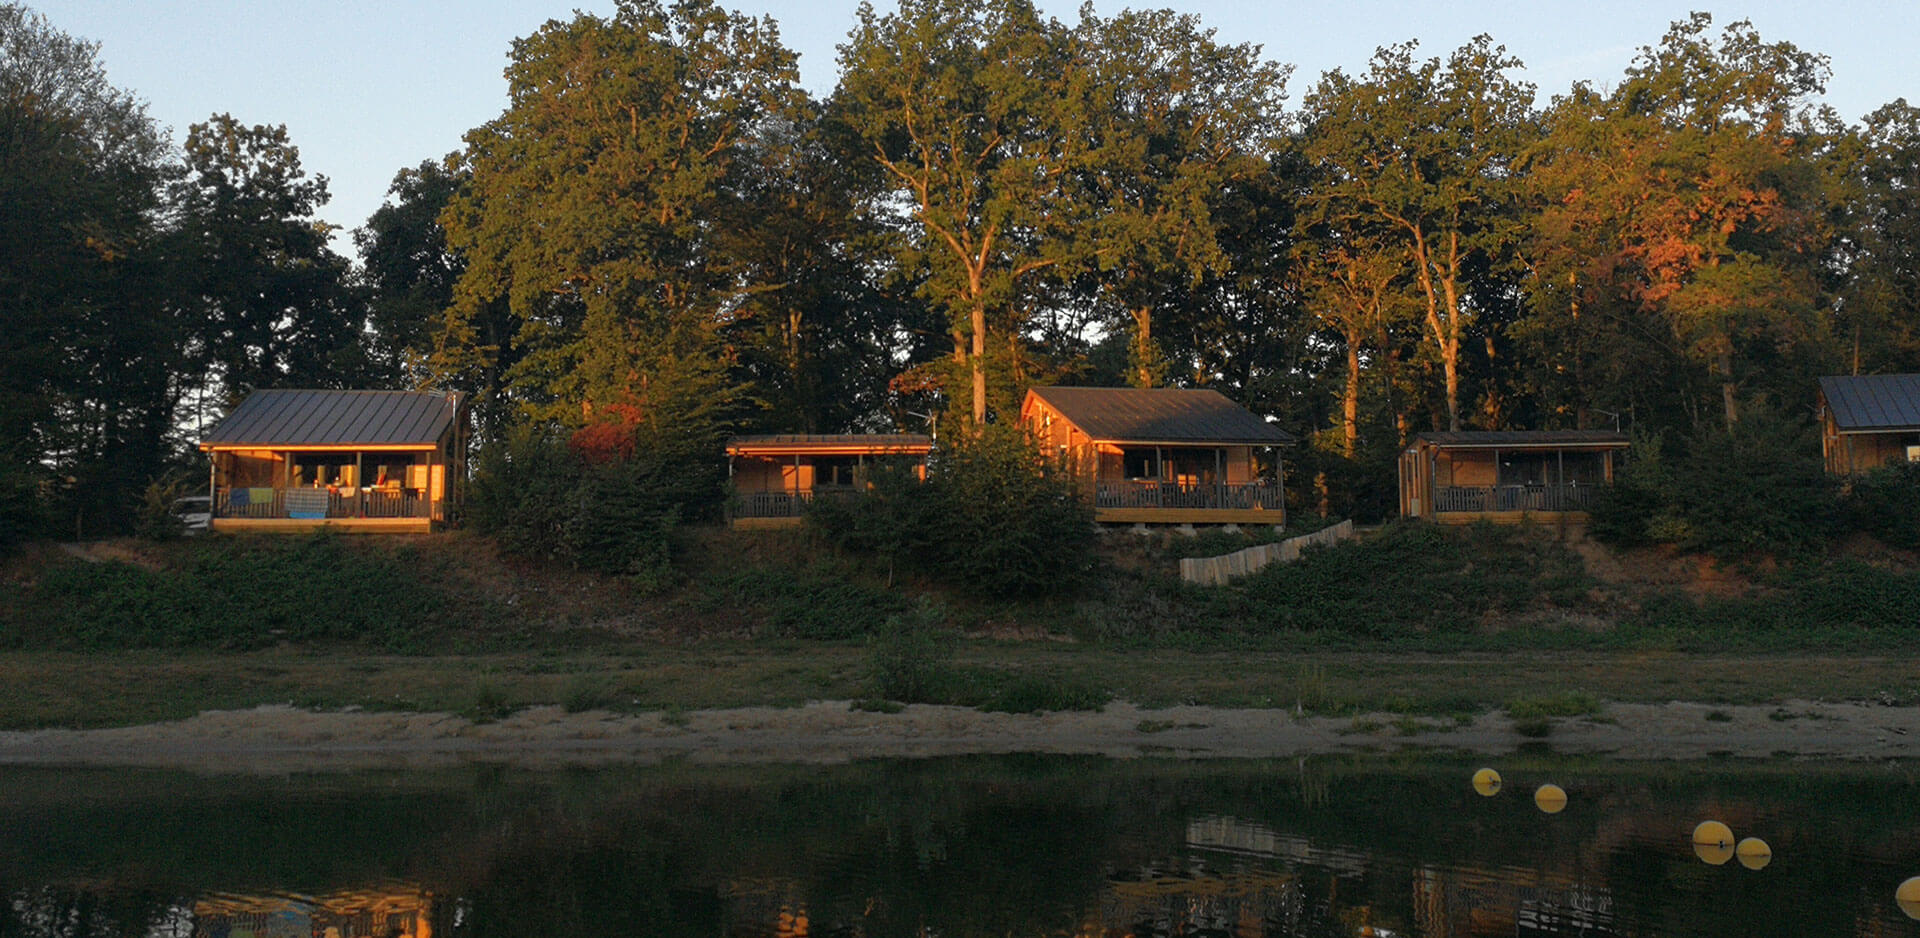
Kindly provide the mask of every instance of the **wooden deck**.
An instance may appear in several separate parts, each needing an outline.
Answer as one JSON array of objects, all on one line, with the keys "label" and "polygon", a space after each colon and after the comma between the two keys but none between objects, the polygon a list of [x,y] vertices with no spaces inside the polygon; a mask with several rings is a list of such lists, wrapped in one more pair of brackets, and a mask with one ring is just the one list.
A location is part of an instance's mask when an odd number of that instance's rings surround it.
[{"label": "wooden deck", "polygon": [[209,523],[211,530],[229,533],[304,533],[322,529],[353,533],[431,533],[433,522],[428,518],[332,518],[310,519],[274,518],[212,518]]},{"label": "wooden deck", "polygon": [[1109,508],[1095,506],[1094,519],[1097,523],[1114,524],[1274,525],[1279,526],[1285,524],[1285,511],[1280,509],[1240,508]]}]

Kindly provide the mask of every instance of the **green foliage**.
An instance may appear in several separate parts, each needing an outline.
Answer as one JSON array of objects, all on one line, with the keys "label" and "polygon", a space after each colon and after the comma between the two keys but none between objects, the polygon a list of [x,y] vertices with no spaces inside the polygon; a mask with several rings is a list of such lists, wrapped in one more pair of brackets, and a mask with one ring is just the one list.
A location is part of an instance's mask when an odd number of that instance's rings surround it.
[{"label": "green foliage", "polygon": [[[844,640],[866,636],[912,609],[914,604],[901,593],[865,584],[856,569],[840,564],[815,563],[790,566],[745,566],[707,573],[703,585],[716,600],[743,605],[762,618],[775,634],[787,637],[816,640]],[[934,610],[922,610],[929,617],[938,617]]]},{"label": "green foliage", "polygon": [[1228,588],[1217,602],[1226,602],[1257,618],[1248,625],[1259,630],[1326,631],[1374,639],[1415,634],[1464,634],[1478,629],[1490,616],[1518,614],[1553,596],[1576,602],[1590,582],[1578,557],[1559,544],[1519,528],[1482,525],[1455,531],[1437,525],[1402,522],[1388,525],[1376,536],[1305,552],[1296,563],[1274,564]]},{"label": "green foliage", "polygon": [[184,549],[182,567],[153,569],[120,562],[66,563],[48,568],[24,598],[13,643],[27,647],[86,649],[151,648],[260,648],[282,643],[349,644],[408,653],[429,652],[467,614],[482,611],[472,601],[431,584],[420,575],[421,559],[409,550],[354,550],[334,536],[270,540],[207,538]]},{"label": "green foliage", "polygon": [[930,608],[922,607],[911,612],[889,617],[873,641],[869,679],[874,694],[882,699],[904,703],[925,703],[946,702],[942,692],[950,692],[956,676],[951,664],[953,653],[953,635],[942,627],[938,614]]},{"label": "green foliage", "polygon": [[1509,717],[1517,721],[1552,717],[1598,716],[1602,709],[1602,702],[1592,694],[1582,691],[1567,691],[1555,695],[1534,697],[1516,698],[1507,702],[1504,707]]},{"label": "green foliage", "polygon": [[482,448],[478,456],[465,507],[467,521],[475,531],[496,538],[507,552],[527,557],[553,559],[561,557],[565,549],[565,533],[575,505],[574,492],[581,480],[581,468],[557,433],[550,428],[534,425],[514,428],[505,438]]},{"label": "green foliage", "polygon": [[1843,499],[1844,514],[1851,529],[1868,532],[1887,545],[1908,549],[1920,549],[1920,463],[1896,462],[1878,468],[1854,480]]},{"label": "green foliage", "polygon": [[619,699],[618,687],[611,679],[603,675],[590,674],[580,676],[569,682],[563,693],[561,704],[566,713],[579,713],[594,710],[607,709]]},{"label": "green foliage", "polygon": [[1710,428],[1689,439],[1684,457],[1671,465],[1658,439],[1640,439],[1616,485],[1595,510],[1593,534],[1615,544],[1664,543],[1730,558],[1759,554],[1806,555],[1816,551],[1838,530],[1840,515],[1837,488],[1824,472],[1810,428],[1759,409],[1729,429]]},{"label": "green foliage", "polygon": [[142,493],[135,520],[135,536],[154,541],[170,540],[184,534],[183,523],[176,513],[175,504],[178,499],[196,489],[192,479],[181,476],[153,480]]},{"label": "green foliage", "polygon": [[1091,575],[1094,532],[1091,512],[1076,480],[1047,458],[1019,427],[995,424],[984,428],[978,435],[947,441],[933,459],[924,485],[896,473],[879,479],[872,497],[816,509],[809,521],[832,543],[844,549],[872,553],[962,589],[982,595],[1022,597],[1074,591]]},{"label": "green foliage", "polygon": [[1914,603],[1920,602],[1920,572],[1891,570],[1849,559],[1803,561],[1782,566],[1761,581],[1763,589],[1744,596],[1693,598],[1673,591],[1652,596],[1629,621],[1634,628],[1685,636],[1691,646],[1705,648],[1792,641],[1845,641],[1847,637],[1912,631]]}]

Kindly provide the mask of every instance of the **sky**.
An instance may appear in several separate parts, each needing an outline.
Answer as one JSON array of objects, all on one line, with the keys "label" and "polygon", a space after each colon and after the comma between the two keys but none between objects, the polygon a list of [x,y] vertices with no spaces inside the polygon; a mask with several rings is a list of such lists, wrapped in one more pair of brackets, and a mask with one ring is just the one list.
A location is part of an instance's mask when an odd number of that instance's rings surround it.
[{"label": "sky", "polygon": [[[463,133],[499,115],[506,103],[505,68],[512,41],[576,10],[610,14],[611,0],[23,0],[58,30],[96,43],[111,82],[147,101],[149,113],[181,143],[190,125],[224,112],[247,124],[285,124],[308,172],[328,177],[332,200],[319,214],[337,227],[335,249],[351,254],[349,234],[379,207],[396,172],[459,149]],[[1772,0],[1716,8],[1703,0],[1531,0],[1476,3],[1440,0],[1095,0],[1096,11],[1108,16],[1126,7],[1167,7],[1196,14],[1224,42],[1260,44],[1267,58],[1294,66],[1289,106],[1329,68],[1360,71],[1378,46],[1417,39],[1422,57],[1444,56],[1479,33],[1489,34],[1527,65],[1519,77],[1538,86],[1541,103],[1583,79],[1606,87],[1616,82],[1641,47],[1656,44],[1672,22],[1699,8],[1713,13],[1716,26],[1749,19],[1765,41],[1787,41],[1832,60],[1826,101],[1850,122],[1897,98],[1920,99],[1920,13],[1911,0]],[[830,93],[837,79],[836,49],[854,23],[859,0],[720,0],[732,10],[776,19],[784,42],[800,55],[801,83],[817,97]],[[1043,12],[1075,21],[1080,0],[1038,0]],[[884,12],[894,1],[875,0]]]}]

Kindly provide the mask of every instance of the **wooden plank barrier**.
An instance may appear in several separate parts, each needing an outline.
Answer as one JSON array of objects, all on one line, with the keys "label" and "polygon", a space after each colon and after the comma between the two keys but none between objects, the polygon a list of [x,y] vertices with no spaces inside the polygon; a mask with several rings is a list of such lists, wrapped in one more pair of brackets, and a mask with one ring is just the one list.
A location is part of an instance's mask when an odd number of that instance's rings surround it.
[{"label": "wooden plank barrier", "polygon": [[1201,585],[1222,585],[1233,579],[1251,574],[1274,562],[1290,562],[1298,559],[1303,548],[1311,546],[1329,545],[1353,538],[1354,524],[1348,519],[1316,532],[1269,544],[1261,545],[1214,557],[1185,558],[1180,561],[1180,573],[1184,581]]}]

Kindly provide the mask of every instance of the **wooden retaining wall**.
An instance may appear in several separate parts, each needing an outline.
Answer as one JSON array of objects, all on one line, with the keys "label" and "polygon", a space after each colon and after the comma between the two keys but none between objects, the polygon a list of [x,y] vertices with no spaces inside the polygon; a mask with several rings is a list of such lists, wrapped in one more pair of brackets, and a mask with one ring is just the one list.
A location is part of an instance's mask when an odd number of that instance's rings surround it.
[{"label": "wooden retaining wall", "polygon": [[1298,559],[1302,549],[1309,546],[1328,545],[1354,537],[1354,524],[1348,519],[1316,532],[1269,544],[1256,546],[1220,556],[1199,558],[1185,558],[1180,561],[1180,571],[1183,581],[1204,585],[1222,585],[1235,578],[1251,574],[1274,562],[1288,562]]}]

